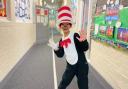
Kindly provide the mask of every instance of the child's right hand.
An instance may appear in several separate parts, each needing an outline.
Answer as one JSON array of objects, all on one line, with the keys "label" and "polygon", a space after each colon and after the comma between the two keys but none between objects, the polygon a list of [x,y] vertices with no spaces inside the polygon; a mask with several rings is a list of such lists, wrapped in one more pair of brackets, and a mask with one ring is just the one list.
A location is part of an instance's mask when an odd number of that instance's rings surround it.
[{"label": "child's right hand", "polygon": [[59,43],[55,43],[53,40],[53,39],[50,38],[49,41],[48,46],[49,46],[55,50],[58,50]]}]

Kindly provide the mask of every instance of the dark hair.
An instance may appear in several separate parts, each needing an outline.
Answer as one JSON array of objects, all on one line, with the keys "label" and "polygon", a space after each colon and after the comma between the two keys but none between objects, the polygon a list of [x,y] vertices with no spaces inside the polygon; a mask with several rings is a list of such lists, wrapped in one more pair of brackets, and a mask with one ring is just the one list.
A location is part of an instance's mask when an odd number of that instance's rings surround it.
[{"label": "dark hair", "polygon": [[[60,28],[63,23],[60,23],[59,26]],[[69,23],[71,27],[73,26],[71,25],[73,24]]]}]

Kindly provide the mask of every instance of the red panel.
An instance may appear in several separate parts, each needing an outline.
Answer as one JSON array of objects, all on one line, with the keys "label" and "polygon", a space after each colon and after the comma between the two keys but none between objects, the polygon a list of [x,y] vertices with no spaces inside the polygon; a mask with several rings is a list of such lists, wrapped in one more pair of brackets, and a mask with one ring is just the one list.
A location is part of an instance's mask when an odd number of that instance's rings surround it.
[{"label": "red panel", "polygon": [[44,11],[44,15],[46,15],[47,17],[48,13],[48,9],[45,9]]},{"label": "red panel", "polygon": [[39,8],[37,9],[36,10],[36,14],[39,15],[40,15],[41,11]]}]

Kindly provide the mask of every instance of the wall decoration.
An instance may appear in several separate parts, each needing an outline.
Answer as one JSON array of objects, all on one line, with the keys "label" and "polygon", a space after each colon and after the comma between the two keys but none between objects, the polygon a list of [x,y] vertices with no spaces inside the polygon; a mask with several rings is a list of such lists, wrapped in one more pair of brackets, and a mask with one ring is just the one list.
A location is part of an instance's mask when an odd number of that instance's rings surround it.
[{"label": "wall decoration", "polygon": [[16,18],[21,20],[24,21],[32,19],[31,18],[31,14],[30,16],[31,10],[31,1],[29,0],[15,0],[15,14]]},{"label": "wall decoration", "polygon": [[120,2],[122,3],[120,4],[124,6],[122,7],[128,7],[128,0],[121,0]]},{"label": "wall decoration", "polygon": [[[123,48],[128,49],[128,0],[97,0],[96,9],[94,19],[94,23],[95,27],[93,35],[94,39],[106,42],[107,43],[108,43],[113,46],[116,47],[120,46],[120,48]],[[96,25],[99,26],[99,30],[97,34],[94,33],[97,31]],[[102,9],[102,8],[101,8],[98,10],[97,10],[99,7],[103,7],[103,10]],[[96,13],[98,12],[98,16]],[[103,27],[106,26],[107,28]],[[113,42],[112,43],[112,44],[109,43]]]},{"label": "wall decoration", "polygon": [[112,0],[108,0],[107,4],[106,5],[106,21],[111,21],[120,19],[119,18],[118,14],[119,12],[119,0],[115,0],[115,2]]},{"label": "wall decoration", "polygon": [[6,17],[6,0],[0,0],[0,16],[2,17]]},{"label": "wall decoration", "polygon": [[118,34],[117,39],[121,41],[128,42],[128,29],[124,28],[118,28]]},{"label": "wall decoration", "polygon": [[99,30],[100,34],[105,35],[106,33],[107,27],[105,26],[100,26]]},{"label": "wall decoration", "polygon": [[112,26],[108,26],[107,28],[106,35],[109,37],[113,37],[113,33],[114,29]]}]

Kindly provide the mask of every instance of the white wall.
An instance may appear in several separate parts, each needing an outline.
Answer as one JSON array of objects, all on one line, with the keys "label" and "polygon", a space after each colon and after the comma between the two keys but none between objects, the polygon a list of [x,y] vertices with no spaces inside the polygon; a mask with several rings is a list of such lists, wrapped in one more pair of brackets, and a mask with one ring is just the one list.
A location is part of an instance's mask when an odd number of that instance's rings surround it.
[{"label": "white wall", "polygon": [[30,23],[17,23],[16,20],[14,12],[14,5],[13,1],[15,0],[7,0],[11,2],[10,5],[10,20],[6,21],[3,19],[4,20],[0,20],[0,83],[12,69],[20,60],[23,56],[36,41],[36,31],[35,26],[32,22]]}]

